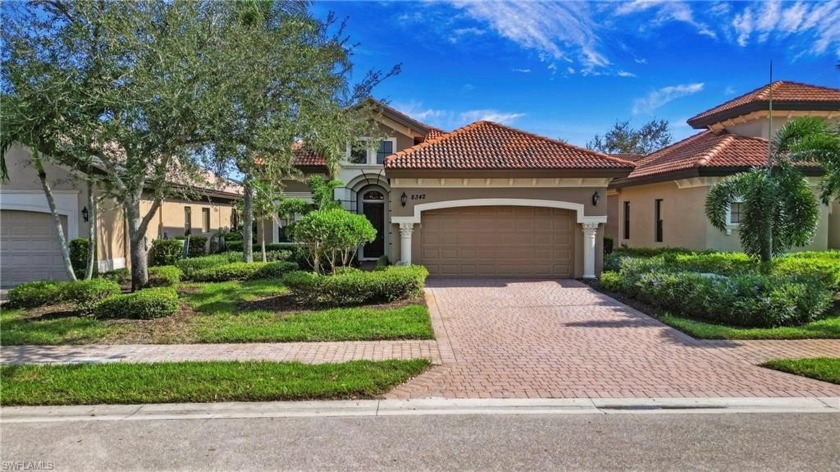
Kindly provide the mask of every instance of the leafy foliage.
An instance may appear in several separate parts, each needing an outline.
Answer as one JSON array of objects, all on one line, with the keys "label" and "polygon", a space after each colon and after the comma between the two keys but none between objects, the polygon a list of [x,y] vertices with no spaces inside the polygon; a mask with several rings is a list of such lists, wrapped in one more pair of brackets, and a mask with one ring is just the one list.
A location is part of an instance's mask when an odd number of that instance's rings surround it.
[{"label": "leafy foliage", "polygon": [[334,208],[311,212],[297,222],[294,231],[294,238],[308,250],[308,261],[316,272],[322,271],[321,260],[326,259],[333,273],[339,265],[346,266],[351,263],[356,252],[361,244],[372,241],[376,236],[376,230],[367,218],[362,215],[352,214],[340,208]]},{"label": "leafy foliage", "polygon": [[295,297],[306,304],[330,306],[347,306],[394,301],[418,296],[422,291],[428,272],[423,266],[390,266],[381,270],[371,271],[363,271],[356,269],[344,270],[334,275],[324,275],[301,271],[289,273],[283,280]]},{"label": "leafy foliage", "polygon": [[9,306],[23,308],[30,308],[62,302],[66,299],[67,288],[70,282],[60,281],[34,281],[21,284],[11,289],[7,294]]},{"label": "leafy foliage", "polygon": [[149,254],[150,266],[164,266],[175,265],[183,258],[184,244],[183,240],[171,239],[157,239],[152,242],[152,247]]},{"label": "leafy foliage", "polygon": [[294,262],[255,262],[251,263],[239,262],[227,263],[229,264],[218,265],[196,270],[190,274],[189,279],[196,282],[219,282],[235,280],[251,280],[279,278],[285,274],[300,268]]},{"label": "leafy foliage", "polygon": [[171,316],[178,312],[178,295],[174,288],[166,287],[158,287],[145,289],[134,293],[114,295],[100,302],[95,308],[94,313],[97,318],[149,319]]},{"label": "leafy foliage", "polygon": [[73,269],[78,279],[84,277],[89,251],[89,239],[85,238],[77,238],[70,241],[69,249],[69,253]]},{"label": "leafy foliage", "polygon": [[815,162],[820,164],[825,171],[825,175],[821,182],[821,201],[827,205],[833,198],[840,198],[840,124],[833,128],[826,120],[816,117],[803,117],[792,121],[785,127],[777,138],[775,145],[783,148],[794,162]]},{"label": "leafy foliage", "polygon": [[150,267],[149,272],[149,280],[147,284],[148,287],[177,287],[180,283],[182,274],[180,269],[178,267],[169,265],[171,266],[160,266]]},{"label": "leafy foliage", "polygon": [[665,147],[671,143],[672,138],[667,120],[653,120],[644,124],[640,129],[635,129],[631,126],[629,121],[617,121],[612,128],[602,136],[596,135],[592,141],[587,142],[586,148],[608,154],[636,154],[645,155]]},{"label": "leafy foliage", "polygon": [[69,283],[66,287],[65,296],[65,300],[72,302],[82,313],[91,313],[98,303],[108,297],[121,293],[121,288],[119,284],[110,280],[98,278],[87,280],[80,280]]}]

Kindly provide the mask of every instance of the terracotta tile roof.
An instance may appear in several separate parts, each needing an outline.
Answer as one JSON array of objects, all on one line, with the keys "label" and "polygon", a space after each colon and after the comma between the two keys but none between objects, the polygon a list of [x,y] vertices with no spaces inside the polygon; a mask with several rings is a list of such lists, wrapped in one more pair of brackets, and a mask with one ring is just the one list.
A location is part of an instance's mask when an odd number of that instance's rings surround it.
[{"label": "terracotta tile roof", "polygon": [[695,128],[701,128],[737,116],[755,111],[768,109],[771,90],[773,95],[774,109],[781,110],[813,109],[840,110],[840,89],[787,81],[776,81],[751,91],[688,119],[688,123]]},{"label": "terracotta tile roof", "polygon": [[768,140],[761,138],[749,137],[732,134],[725,131],[718,133],[708,130],[690,137],[649,155],[636,162],[636,167],[626,179],[630,180],[691,169],[710,168],[746,168],[765,165],[767,161],[768,149]]},{"label": "terracotta tile roof", "polygon": [[396,153],[386,158],[385,169],[475,170],[504,169],[631,169],[635,166],[632,162],[616,158],[488,121],[479,121]]},{"label": "terracotta tile roof", "polygon": [[323,167],[327,165],[325,159],[321,154],[301,145],[296,145],[293,151],[294,155],[294,165],[297,167]]},{"label": "terracotta tile roof", "polygon": [[438,138],[444,135],[448,134],[449,133],[441,129],[433,127],[429,127],[428,132],[426,136],[426,140],[429,140]]},{"label": "terracotta tile roof", "polygon": [[645,157],[645,154],[631,153],[613,153],[607,155],[614,157],[624,160],[629,161],[636,162]]}]

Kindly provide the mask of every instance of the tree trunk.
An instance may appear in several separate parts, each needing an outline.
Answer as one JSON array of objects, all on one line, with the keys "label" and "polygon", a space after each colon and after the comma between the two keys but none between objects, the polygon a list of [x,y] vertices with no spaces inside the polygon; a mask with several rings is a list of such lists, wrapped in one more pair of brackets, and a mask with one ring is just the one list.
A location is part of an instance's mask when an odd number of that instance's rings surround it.
[{"label": "tree trunk", "polygon": [[96,201],[94,193],[94,187],[90,179],[87,180],[88,202],[88,206],[90,211],[88,255],[87,263],[85,273],[85,279],[90,280],[94,274],[97,257],[97,226],[98,215],[96,205]]},{"label": "tree trunk", "polygon": [[266,248],[265,239],[265,219],[262,215],[259,219],[259,235],[261,247],[262,262],[267,262]]},{"label": "tree trunk", "polygon": [[50,212],[52,216],[66,272],[71,280],[77,281],[72,265],[68,243],[61,222],[61,218],[57,211],[56,204],[41,161],[37,149],[32,149],[32,159],[34,164],[47,201]]},{"label": "tree trunk", "polygon": [[148,283],[148,262],[145,235],[145,231],[141,231],[141,222],[139,201],[125,202],[125,207],[129,240],[129,248],[131,264],[131,287],[133,292],[141,289]]},{"label": "tree trunk", "polygon": [[253,200],[253,190],[250,178],[246,177],[244,184],[244,199],[243,218],[244,222],[243,233],[243,260],[248,263],[253,262],[253,225],[254,221]]}]

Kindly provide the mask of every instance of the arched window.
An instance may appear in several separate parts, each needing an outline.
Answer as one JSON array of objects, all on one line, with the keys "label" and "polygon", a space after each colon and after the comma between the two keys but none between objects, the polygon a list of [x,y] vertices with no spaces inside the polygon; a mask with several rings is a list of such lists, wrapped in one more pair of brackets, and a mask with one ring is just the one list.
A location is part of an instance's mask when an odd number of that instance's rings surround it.
[{"label": "arched window", "polygon": [[371,190],[363,194],[363,200],[366,201],[384,201],[384,195],[380,192],[375,190]]}]

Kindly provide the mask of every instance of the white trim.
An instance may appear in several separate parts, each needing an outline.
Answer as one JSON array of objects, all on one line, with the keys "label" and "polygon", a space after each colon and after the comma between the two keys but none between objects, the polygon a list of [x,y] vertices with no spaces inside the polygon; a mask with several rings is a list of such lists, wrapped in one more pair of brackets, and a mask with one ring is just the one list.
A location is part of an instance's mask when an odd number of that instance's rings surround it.
[{"label": "white trim", "polygon": [[692,177],[694,178],[681,179],[673,181],[677,185],[678,189],[688,189],[702,187],[709,187],[713,185],[718,182],[722,178],[718,177]]},{"label": "white trim", "polygon": [[479,199],[472,199],[452,200],[419,204],[414,206],[414,216],[391,216],[391,223],[395,224],[412,223],[421,223],[421,212],[426,211],[449,208],[487,206],[515,206],[538,207],[554,208],[572,210],[576,212],[577,222],[582,224],[591,223],[606,223],[607,215],[585,216],[585,208],[583,204],[563,201],[531,199],[503,198],[481,198]]},{"label": "white trim", "polygon": [[392,154],[397,152],[397,137],[388,137],[379,139],[375,139],[370,137],[361,137],[360,141],[368,142],[375,141],[377,145],[374,148],[366,147],[366,162],[362,163],[355,163],[350,160],[352,156],[352,147],[348,142],[346,149],[346,162],[342,164],[346,167],[353,168],[368,166],[375,166],[380,167],[384,165],[384,160],[383,163],[376,163],[376,156],[380,144],[384,141],[390,141],[392,144]]},{"label": "white trim", "polygon": [[114,259],[107,259],[98,261],[98,268],[99,272],[105,272],[125,268],[126,266],[126,258],[116,258]]},{"label": "white trim", "polygon": [[[8,210],[25,211],[50,214],[49,206],[43,191],[28,190],[0,192],[0,210]],[[79,216],[78,201],[79,191],[69,190],[57,190],[52,192],[55,201],[57,212],[67,218],[67,233],[68,241],[79,237]]]},{"label": "white trim", "polygon": [[[740,223],[733,223],[731,220],[731,205],[728,205],[726,212],[726,227],[725,234],[731,235],[733,230],[740,228]],[[743,204],[743,199],[737,199],[732,203]]]},{"label": "white trim", "polygon": [[599,225],[598,223],[582,223],[582,229],[584,236],[583,256],[584,260],[583,278],[595,278],[595,265],[596,241],[596,237]]}]

